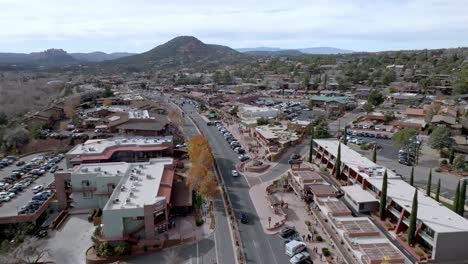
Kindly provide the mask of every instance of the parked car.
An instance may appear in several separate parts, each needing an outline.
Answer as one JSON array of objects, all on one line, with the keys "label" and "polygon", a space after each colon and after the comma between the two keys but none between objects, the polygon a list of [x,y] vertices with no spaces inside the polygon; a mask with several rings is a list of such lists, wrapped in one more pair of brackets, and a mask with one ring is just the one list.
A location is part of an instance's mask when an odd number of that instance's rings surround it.
[{"label": "parked car", "polygon": [[32,189],[33,193],[35,194],[40,192],[44,190],[44,186],[42,185],[36,185],[38,186],[34,186]]},{"label": "parked car", "polygon": [[241,223],[246,224],[248,223],[248,219],[246,214],[242,212],[240,215],[240,219]]},{"label": "parked car", "polygon": [[46,200],[50,197],[49,196],[43,193],[40,193],[36,194],[30,199],[35,200]]},{"label": "parked car", "polygon": [[231,172],[233,177],[238,177],[239,176],[239,172],[238,174],[237,170],[232,170],[232,172]]},{"label": "parked car", "polygon": [[16,166],[20,167],[18,166],[22,166],[26,163],[23,161],[18,161],[16,164]]},{"label": "parked car", "polygon": [[0,201],[5,202],[7,202],[11,200],[11,198],[8,194],[7,192],[0,192]]},{"label": "parked car", "polygon": [[290,263],[295,264],[303,263],[305,260],[310,259],[310,255],[306,250],[295,255],[290,259]]},{"label": "parked car", "polygon": [[279,231],[279,235],[283,238],[287,238],[295,234],[296,232],[293,227],[286,226],[284,227]]}]

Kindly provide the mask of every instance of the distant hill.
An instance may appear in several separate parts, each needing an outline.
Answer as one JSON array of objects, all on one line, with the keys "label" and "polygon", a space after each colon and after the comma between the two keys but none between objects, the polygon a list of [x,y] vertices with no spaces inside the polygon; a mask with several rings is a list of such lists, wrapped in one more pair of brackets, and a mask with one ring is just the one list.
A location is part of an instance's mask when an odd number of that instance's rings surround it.
[{"label": "distant hill", "polygon": [[219,45],[206,44],[194,37],[190,36],[181,36],[173,39],[146,52],[139,54],[101,63],[100,66],[103,68],[125,68],[129,70],[140,70],[150,68],[172,68],[181,66],[200,65],[210,65],[231,62],[244,57],[243,54],[228,47]]},{"label": "distant hill", "polygon": [[0,53],[0,64],[29,64],[50,66],[55,65],[75,64],[80,62],[65,51],[61,49],[49,49],[42,52],[36,52],[28,54],[18,53]]},{"label": "distant hill", "polygon": [[297,49],[300,51],[307,54],[345,54],[352,53],[355,51],[329,47],[313,47],[311,48],[307,48]]},{"label": "distant hill", "polygon": [[257,51],[247,51],[243,53],[254,55],[261,56],[296,56],[305,55],[301,51],[292,49],[290,50],[285,50],[287,49],[283,50],[279,50],[273,51],[275,50],[269,51],[265,51],[261,50]]},{"label": "distant hill", "polygon": [[341,49],[330,47],[314,47],[310,48],[290,49],[284,49],[272,47],[258,47],[256,48],[244,48],[236,49],[240,52],[258,55],[276,56],[285,56],[285,55],[289,56],[293,55],[310,54],[318,54],[316,55],[325,54],[345,54],[354,52],[350,50]]},{"label": "distant hill", "polygon": [[107,53],[101,52],[97,51],[99,52],[83,53],[70,53],[71,56],[80,61],[87,62],[99,62],[103,61],[116,59],[131,56],[137,54],[135,53],[128,53],[124,52],[116,53]]}]

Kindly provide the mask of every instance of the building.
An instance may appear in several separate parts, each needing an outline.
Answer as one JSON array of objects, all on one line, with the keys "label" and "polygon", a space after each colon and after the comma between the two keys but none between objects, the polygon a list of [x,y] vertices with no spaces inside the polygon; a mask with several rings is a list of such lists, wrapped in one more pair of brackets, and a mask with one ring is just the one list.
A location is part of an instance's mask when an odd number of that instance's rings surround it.
[{"label": "building", "polygon": [[313,96],[310,98],[310,102],[313,107],[325,108],[327,111],[333,109],[337,109],[340,111],[344,111],[347,109],[351,109],[354,104],[348,97],[344,96]]},{"label": "building", "polygon": [[[386,212],[394,228],[395,236],[404,235],[409,225],[409,217],[415,188],[407,183],[391,171],[374,163],[348,147],[348,146],[341,144],[341,172],[340,179],[346,181],[347,185],[353,185],[359,188],[341,188],[345,195],[345,200],[357,211],[371,211],[376,205],[376,200],[380,200],[380,196],[384,172],[387,170],[388,176],[387,201]],[[436,263],[465,263],[468,258],[465,242],[468,235],[468,220],[458,215],[448,208],[418,190],[418,205],[416,241],[430,252],[431,259]],[[314,141],[314,160],[334,174],[339,141],[330,139],[319,139]]]},{"label": "building", "polygon": [[[134,163],[117,162],[101,164],[82,164],[70,170],[61,172],[55,174],[55,179],[57,198],[60,210],[71,206],[78,209],[89,209],[98,208],[102,209],[102,240],[109,241],[114,241],[146,239],[155,239],[159,229],[167,227],[171,206],[171,200],[174,178],[173,158],[152,159],[148,162]],[[186,196],[191,194],[190,190],[188,194],[180,194]]]},{"label": "building", "polygon": [[151,158],[164,157],[168,157],[172,156],[173,150],[173,140],[171,135],[167,137],[157,137],[153,138],[133,137],[129,138],[119,137],[104,139],[99,139],[89,140],[84,143],[77,145],[65,154],[66,163],[68,168],[85,163],[126,162],[134,162],[147,161]]},{"label": "building", "polygon": [[434,127],[445,127],[449,129],[451,133],[451,136],[454,136],[461,135],[462,129],[462,125],[458,123],[457,124],[456,117],[455,117],[447,115],[434,115],[431,121],[431,125]]},{"label": "building", "polygon": [[118,112],[111,115],[106,119],[106,124],[109,130],[114,133],[126,134],[136,136],[159,136],[164,135],[167,129],[169,122],[166,116],[157,114],[151,116],[147,110],[138,110],[132,109],[127,112]]},{"label": "building", "polygon": [[281,124],[279,125],[271,125],[257,126],[255,129],[255,135],[259,142],[263,145],[268,147],[271,146],[275,146],[281,148],[285,148],[298,142],[299,138],[296,132],[290,131],[288,130],[287,126]]}]

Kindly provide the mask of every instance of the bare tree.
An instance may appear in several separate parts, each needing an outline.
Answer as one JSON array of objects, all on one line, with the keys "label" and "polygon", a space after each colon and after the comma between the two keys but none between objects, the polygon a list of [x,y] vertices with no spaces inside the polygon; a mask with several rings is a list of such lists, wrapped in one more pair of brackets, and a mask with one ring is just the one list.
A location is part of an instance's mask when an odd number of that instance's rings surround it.
[{"label": "bare tree", "polygon": [[21,244],[14,248],[10,249],[7,253],[0,255],[0,263],[7,264],[30,264],[41,263],[46,253],[49,254],[48,250],[41,248],[42,241],[40,241],[36,238],[32,238],[25,241]]}]

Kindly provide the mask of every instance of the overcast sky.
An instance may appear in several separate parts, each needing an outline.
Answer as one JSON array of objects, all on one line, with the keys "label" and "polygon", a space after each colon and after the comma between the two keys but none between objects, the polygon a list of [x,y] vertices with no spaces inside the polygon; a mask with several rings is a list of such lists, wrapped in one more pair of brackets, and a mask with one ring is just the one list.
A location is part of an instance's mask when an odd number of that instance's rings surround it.
[{"label": "overcast sky", "polygon": [[468,0],[272,0],[266,1],[232,0],[74,0],[0,0],[0,52],[25,52],[40,51],[50,48],[62,48],[69,52],[103,51],[108,52],[143,52],[180,35],[192,35],[207,43],[227,45],[234,48],[266,46],[270,47],[295,48],[326,46],[362,51],[370,51],[451,47],[468,46]]}]

